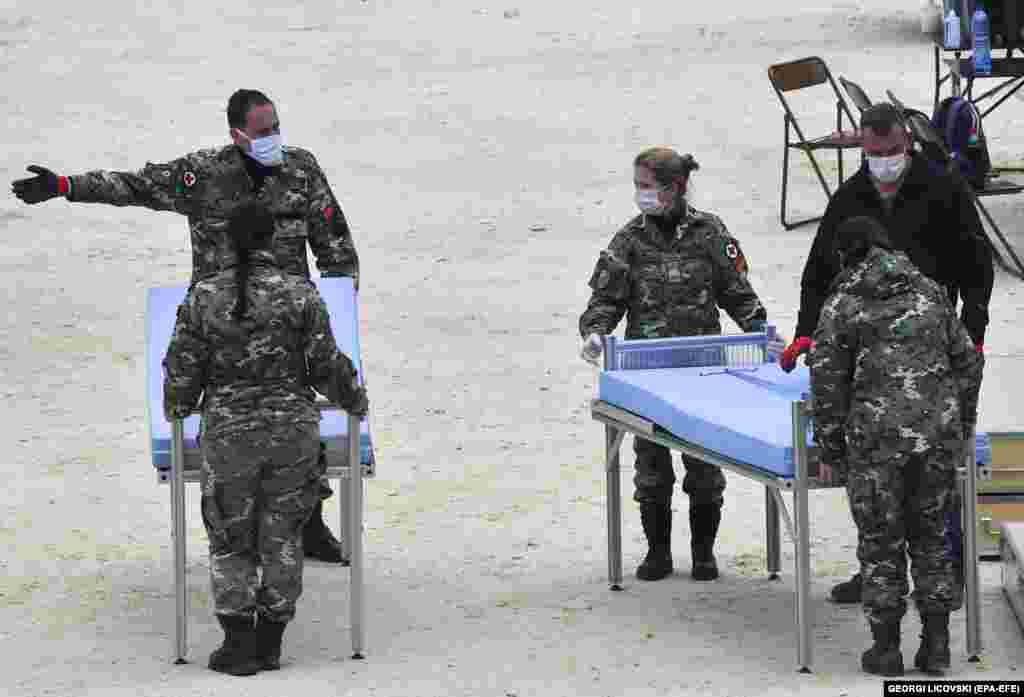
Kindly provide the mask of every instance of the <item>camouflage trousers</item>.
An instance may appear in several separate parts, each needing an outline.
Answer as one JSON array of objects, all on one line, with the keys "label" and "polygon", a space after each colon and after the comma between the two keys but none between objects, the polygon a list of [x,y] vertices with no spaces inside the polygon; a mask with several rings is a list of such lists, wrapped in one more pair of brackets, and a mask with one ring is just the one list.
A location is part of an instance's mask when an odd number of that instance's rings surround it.
[{"label": "camouflage trousers", "polygon": [[871,624],[898,623],[906,613],[908,592],[907,557],[909,553],[914,586],[913,598],[920,613],[948,613],[962,606],[962,588],[954,581],[953,565],[946,542],[948,513],[957,505],[955,468],[956,454],[941,448],[934,448],[922,453],[901,453],[890,449],[876,448],[865,452],[851,452],[848,461],[847,489],[851,511],[858,530],[858,552],[863,582],[862,600],[865,614]]},{"label": "camouflage trousers", "polygon": [[265,430],[226,435],[208,435],[202,439],[201,504],[202,515],[209,539],[211,581],[214,609],[217,614],[250,616],[256,610],[273,621],[286,622],[294,617],[296,600],[301,596],[303,564],[302,529],[319,499],[320,481],[323,470],[319,455],[318,427],[314,423],[270,427]]},{"label": "camouflage trousers", "polygon": [[[676,479],[670,450],[664,446],[636,437],[634,441],[634,451],[636,455],[634,482],[634,500],[641,504],[670,504]],[[682,488],[690,497],[693,504],[722,504],[726,481],[722,470],[718,467],[695,459],[681,456],[685,472]]]}]

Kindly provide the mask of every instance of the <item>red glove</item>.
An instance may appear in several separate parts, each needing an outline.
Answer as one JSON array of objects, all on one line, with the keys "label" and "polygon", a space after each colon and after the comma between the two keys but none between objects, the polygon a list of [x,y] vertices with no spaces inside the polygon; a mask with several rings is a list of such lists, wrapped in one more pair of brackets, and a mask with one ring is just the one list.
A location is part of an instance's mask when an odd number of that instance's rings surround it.
[{"label": "red glove", "polygon": [[984,355],[984,347],[983,343],[979,342],[975,344],[975,346],[977,353]]},{"label": "red glove", "polygon": [[781,368],[787,373],[792,371],[796,366],[797,359],[800,355],[808,352],[812,346],[812,342],[810,338],[805,336],[795,338],[793,342],[787,347],[780,357],[779,362]]}]

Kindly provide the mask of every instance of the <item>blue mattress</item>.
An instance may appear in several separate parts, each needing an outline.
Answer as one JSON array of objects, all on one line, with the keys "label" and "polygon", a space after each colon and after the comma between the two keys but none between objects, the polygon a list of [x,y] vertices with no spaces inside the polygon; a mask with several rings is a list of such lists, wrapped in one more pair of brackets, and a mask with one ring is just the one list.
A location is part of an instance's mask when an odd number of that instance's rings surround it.
[{"label": "blue mattress", "polygon": [[[794,477],[791,410],[790,403],[810,395],[809,370],[802,365],[788,375],[774,361],[752,368],[728,369],[712,367],[639,370],[601,371],[599,383],[599,399],[650,421],[677,438],[748,466],[785,478]],[[991,465],[991,446],[988,434],[978,433],[976,446],[978,463]],[[808,429],[808,444],[813,446],[813,435]]]},{"label": "blue mattress", "polygon": [[[146,312],[146,358],[147,420],[149,425],[152,463],[159,470],[170,469],[170,439],[171,429],[163,414],[163,373],[162,362],[172,335],[178,306],[185,297],[187,286],[174,286],[148,289]],[[332,331],[339,348],[353,360],[362,383],[363,377],[360,357],[358,308],[352,280],[348,278],[326,278],[314,280],[329,309]],[[321,439],[327,443],[329,463],[333,451],[348,452],[348,414],[339,410],[323,412],[320,424]],[[199,415],[192,415],[184,421],[185,455],[197,450],[196,437],[199,426]],[[366,466],[374,463],[368,420],[362,419],[360,438],[361,462]]]}]

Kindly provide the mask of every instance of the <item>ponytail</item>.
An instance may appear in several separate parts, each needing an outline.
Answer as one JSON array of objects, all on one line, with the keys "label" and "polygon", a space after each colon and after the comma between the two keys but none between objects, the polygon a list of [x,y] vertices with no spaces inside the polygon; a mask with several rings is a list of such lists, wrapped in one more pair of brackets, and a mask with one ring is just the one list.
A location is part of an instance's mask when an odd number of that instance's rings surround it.
[{"label": "ponytail", "polygon": [[250,274],[250,254],[254,251],[268,249],[274,230],[274,222],[273,217],[266,205],[257,201],[244,203],[230,218],[227,231],[237,257],[236,276],[237,296],[232,314],[235,321],[241,321],[248,309],[247,287]]}]

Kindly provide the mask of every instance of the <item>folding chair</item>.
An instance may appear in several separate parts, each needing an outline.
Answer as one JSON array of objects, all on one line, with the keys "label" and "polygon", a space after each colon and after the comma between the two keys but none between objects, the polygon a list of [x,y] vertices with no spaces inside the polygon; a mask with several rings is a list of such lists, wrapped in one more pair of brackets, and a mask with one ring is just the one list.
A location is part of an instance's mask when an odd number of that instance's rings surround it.
[{"label": "folding chair", "polygon": [[[980,198],[994,196],[1024,193],[1024,184],[998,176],[988,179],[983,189],[977,189],[965,180],[961,179],[965,189],[1016,265],[1016,270],[1010,266],[987,234],[986,239],[998,263],[1009,272],[1024,279],[1024,265],[1019,258],[982,202]],[[953,160],[943,139],[933,127],[928,117],[920,111],[905,108],[902,103],[887,91],[888,96],[903,116],[906,124],[915,139],[925,151],[941,160],[951,174],[960,178],[957,163]]]},{"label": "folding chair", "polygon": [[[805,153],[808,157],[826,196],[830,198],[832,193],[814,154],[816,150],[831,149],[836,152],[839,184],[843,182],[843,149],[860,148],[860,141],[852,114],[841,94],[836,83],[824,61],[818,57],[810,57],[798,60],[774,65],[767,70],[770,80],[784,110],[784,141],[780,214],[780,221],[787,230],[806,224],[819,221],[822,216],[789,222],[786,215],[789,166],[789,149],[796,149]],[[831,86],[836,102],[836,131],[828,135],[812,138],[806,137],[785,97],[785,93],[825,84]],[[843,114],[848,120],[853,133],[843,133]],[[791,126],[797,136],[797,140],[791,140],[790,132]]]},{"label": "folding chair", "polygon": [[848,95],[853,103],[858,109],[862,113],[872,106],[872,102],[867,96],[863,89],[857,84],[840,75],[839,80]]}]

